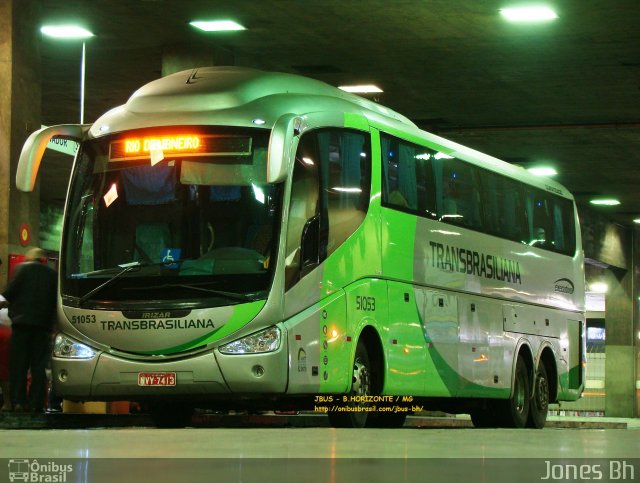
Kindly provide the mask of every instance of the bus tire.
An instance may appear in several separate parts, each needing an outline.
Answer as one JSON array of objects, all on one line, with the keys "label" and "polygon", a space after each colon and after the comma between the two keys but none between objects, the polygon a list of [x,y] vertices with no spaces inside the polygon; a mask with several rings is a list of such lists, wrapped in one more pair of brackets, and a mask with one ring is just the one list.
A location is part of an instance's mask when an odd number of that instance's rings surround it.
[{"label": "bus tire", "polygon": [[[351,389],[347,396],[364,396],[372,394],[372,377],[370,360],[366,346],[362,338],[358,343],[354,359],[352,382]],[[328,414],[330,425],[334,427],[362,428],[366,425],[369,413],[365,411],[349,410],[347,411],[329,411]],[[354,409],[358,407],[369,407],[371,403],[366,403],[350,402],[348,401],[342,406]]]},{"label": "bus tire", "polygon": [[541,360],[535,375],[534,388],[534,393],[530,405],[529,414],[527,422],[527,426],[531,428],[542,429],[545,425],[548,413],[549,399],[549,381],[544,363]]},{"label": "bus tire", "polygon": [[514,383],[513,392],[510,398],[504,401],[503,422],[503,426],[515,428],[525,428],[528,419],[530,404],[531,389],[527,367],[523,357],[519,355],[516,362],[515,378]]},{"label": "bus tire", "polygon": [[183,428],[191,424],[193,413],[193,407],[185,404],[177,403],[153,403],[149,405],[149,412],[152,420],[157,428]]}]

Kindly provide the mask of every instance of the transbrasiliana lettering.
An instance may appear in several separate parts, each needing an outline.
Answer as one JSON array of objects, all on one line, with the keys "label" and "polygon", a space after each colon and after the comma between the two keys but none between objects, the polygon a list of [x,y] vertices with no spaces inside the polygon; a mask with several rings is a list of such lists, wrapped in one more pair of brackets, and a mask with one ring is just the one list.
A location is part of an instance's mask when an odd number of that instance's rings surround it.
[{"label": "transbrasiliana lettering", "polygon": [[100,321],[103,330],[113,331],[118,330],[152,330],[175,329],[214,329],[215,325],[211,319],[192,319],[188,320],[176,319],[170,319],[166,320],[116,320]]},{"label": "transbrasiliana lettering", "polygon": [[430,244],[432,252],[431,255],[432,267],[454,272],[463,273],[512,283],[522,284],[519,262],[494,255],[489,255],[475,251],[439,243],[431,241]]}]

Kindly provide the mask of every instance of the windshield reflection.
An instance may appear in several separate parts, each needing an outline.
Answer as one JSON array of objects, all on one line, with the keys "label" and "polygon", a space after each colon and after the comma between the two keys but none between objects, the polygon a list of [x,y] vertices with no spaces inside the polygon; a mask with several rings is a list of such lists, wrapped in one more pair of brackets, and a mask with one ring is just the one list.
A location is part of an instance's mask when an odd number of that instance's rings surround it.
[{"label": "windshield reflection", "polygon": [[[125,159],[113,157],[113,146],[122,144],[123,135],[84,142],[80,149],[72,181],[63,237],[63,295],[76,297],[84,302],[187,300],[201,299],[204,306],[227,304],[230,293],[240,300],[244,294],[252,294],[247,300],[266,295],[271,282],[275,258],[282,185],[266,184],[266,151],[269,132],[255,129],[232,130],[219,128],[206,131],[214,150],[214,142],[228,150],[230,138],[237,146],[242,138],[242,152],[226,153],[171,154],[154,152],[146,158]],[[193,290],[205,282],[207,290]],[[113,277],[118,281],[104,283]]]}]

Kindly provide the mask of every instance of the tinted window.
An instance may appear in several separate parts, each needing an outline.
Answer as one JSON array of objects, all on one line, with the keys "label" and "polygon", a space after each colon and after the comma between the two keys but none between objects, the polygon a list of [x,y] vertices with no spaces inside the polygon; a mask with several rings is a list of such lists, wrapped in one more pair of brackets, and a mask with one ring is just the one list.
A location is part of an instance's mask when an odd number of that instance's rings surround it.
[{"label": "tinted window", "polygon": [[575,252],[575,226],[572,202],[555,194],[523,184],[513,179],[434,150],[404,141],[386,134],[381,134],[381,143],[383,178],[383,205],[391,208],[424,216],[434,217],[443,222],[476,230],[510,240],[570,255]]}]

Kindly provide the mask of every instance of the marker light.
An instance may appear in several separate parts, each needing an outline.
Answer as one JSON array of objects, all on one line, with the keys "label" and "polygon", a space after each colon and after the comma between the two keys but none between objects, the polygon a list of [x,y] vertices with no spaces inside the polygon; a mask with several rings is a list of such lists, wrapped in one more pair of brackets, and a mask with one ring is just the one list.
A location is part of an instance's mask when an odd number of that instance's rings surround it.
[{"label": "marker light", "polygon": [[507,20],[511,22],[537,22],[548,21],[556,19],[558,16],[551,8],[541,5],[536,6],[529,6],[505,8],[500,10],[500,14]]},{"label": "marker light", "polygon": [[548,177],[557,175],[557,171],[554,168],[541,166],[542,167],[536,167],[528,168],[527,171],[536,176],[544,176]]},{"label": "marker light", "polygon": [[620,204],[620,201],[616,199],[593,199],[589,201],[591,202],[590,203],[594,205],[605,206],[615,206]]},{"label": "marker light", "polygon": [[74,25],[57,25],[55,26],[50,25],[41,27],[40,31],[45,35],[53,38],[64,39],[85,39],[94,36],[94,34],[82,27]]},{"label": "marker light", "polygon": [[214,21],[194,21],[190,22],[190,25],[204,31],[208,32],[229,31],[233,31],[246,30],[246,28],[234,21],[230,20],[218,20]]},{"label": "marker light", "polygon": [[349,86],[347,85],[345,86],[339,86],[338,88],[344,91],[352,93],[382,93],[383,91],[378,87],[374,85],[353,85]]}]

